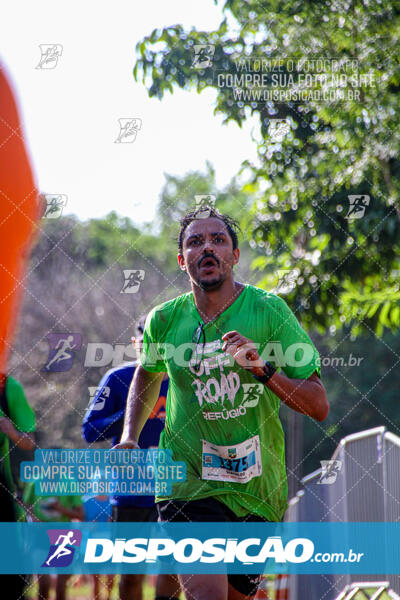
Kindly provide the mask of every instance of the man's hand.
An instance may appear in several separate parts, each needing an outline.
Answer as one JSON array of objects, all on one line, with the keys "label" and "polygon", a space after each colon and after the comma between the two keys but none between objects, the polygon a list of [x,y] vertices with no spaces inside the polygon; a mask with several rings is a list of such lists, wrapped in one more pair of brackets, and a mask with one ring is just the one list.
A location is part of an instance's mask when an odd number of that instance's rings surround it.
[{"label": "man's hand", "polygon": [[15,436],[17,432],[12,422],[9,418],[5,417],[0,417],[0,431],[10,437]]},{"label": "man's hand", "polygon": [[134,440],[126,439],[128,440],[121,440],[119,443],[112,447],[112,450],[127,449],[139,449],[139,447],[138,443]]},{"label": "man's hand", "polygon": [[32,433],[21,432],[16,429],[13,423],[9,418],[5,417],[0,417],[0,431],[9,437],[12,442],[19,446],[22,450],[26,450],[31,451],[34,447],[34,438]]},{"label": "man's hand", "polygon": [[71,519],[83,521],[84,519],[84,512],[82,506],[70,508],[63,506],[61,502],[56,498],[55,501],[49,504],[49,508]]},{"label": "man's hand", "polygon": [[222,336],[222,340],[224,340],[222,347],[222,351],[226,351],[231,354],[234,359],[241,367],[252,370],[257,375],[259,370],[261,375],[263,374],[262,369],[264,362],[260,357],[253,341],[245,337],[236,331],[230,331]]}]

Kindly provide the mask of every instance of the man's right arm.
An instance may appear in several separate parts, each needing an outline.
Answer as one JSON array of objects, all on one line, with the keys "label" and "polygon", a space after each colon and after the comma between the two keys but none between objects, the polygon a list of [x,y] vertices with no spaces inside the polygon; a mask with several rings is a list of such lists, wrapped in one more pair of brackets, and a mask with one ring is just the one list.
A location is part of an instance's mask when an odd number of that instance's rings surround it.
[{"label": "man's right arm", "polygon": [[161,384],[164,374],[163,372],[150,372],[146,370],[140,365],[137,366],[128,394],[123,431],[120,443],[113,447],[118,449],[125,448],[137,448],[140,434],[144,426],[154,407],[159,396]]}]

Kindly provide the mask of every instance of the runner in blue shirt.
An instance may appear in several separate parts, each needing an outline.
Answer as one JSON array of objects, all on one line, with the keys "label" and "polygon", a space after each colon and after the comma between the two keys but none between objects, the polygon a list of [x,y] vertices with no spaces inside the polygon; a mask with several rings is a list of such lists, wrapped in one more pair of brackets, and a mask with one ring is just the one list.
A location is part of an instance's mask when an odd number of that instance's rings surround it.
[{"label": "runner in blue shirt", "polygon": [[[113,446],[119,442],[122,432],[124,420],[127,396],[137,363],[130,363],[123,366],[112,369],[105,374],[101,380],[95,395],[85,415],[82,427],[83,438],[90,444],[110,439]],[[125,495],[121,496],[111,496],[112,514],[112,520],[118,522],[142,522],[157,521],[158,515],[153,496],[144,496]],[[167,376],[162,382],[158,400],[143,429],[139,439],[139,446],[143,449],[158,447],[160,435],[164,427],[166,402],[168,386]],[[143,575],[131,574],[122,574],[120,581],[120,600],[129,600],[133,598],[141,600],[142,596]],[[156,600],[173,600],[179,597],[180,589],[177,577],[168,575],[158,575],[156,589]],[[137,335],[134,340],[138,356],[142,345],[145,317],[142,317],[137,326]]]},{"label": "runner in blue shirt", "polygon": [[[119,442],[122,431],[127,395],[137,363],[131,363],[108,371],[101,380],[96,393],[85,415],[82,427],[83,437],[89,444],[106,440],[111,440],[113,445]],[[149,520],[148,516],[154,511],[154,496],[133,496],[124,495],[110,497],[113,510],[113,518],[118,521]],[[159,399],[149,419],[143,429],[139,442],[141,448],[158,447],[159,438],[165,422],[165,405],[168,387],[168,378],[162,382]],[[134,514],[141,519],[121,519],[122,515],[128,516],[127,512],[120,509],[131,508],[142,509]]]}]

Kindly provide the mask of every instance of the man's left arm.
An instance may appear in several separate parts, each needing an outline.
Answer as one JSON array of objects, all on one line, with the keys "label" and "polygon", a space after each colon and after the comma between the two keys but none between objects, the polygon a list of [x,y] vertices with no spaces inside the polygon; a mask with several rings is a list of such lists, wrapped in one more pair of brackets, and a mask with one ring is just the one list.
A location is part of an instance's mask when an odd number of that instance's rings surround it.
[{"label": "man's left arm", "polygon": [[[295,379],[289,378],[282,373],[275,372],[266,384],[269,389],[279,397],[281,401],[294,410],[311,417],[319,421],[325,420],[329,412],[329,406],[326,391],[319,377],[315,372],[308,379]],[[262,369],[255,367],[252,371],[254,375],[262,376],[263,372]]]},{"label": "man's left arm", "polygon": [[[326,420],[329,410],[329,406],[325,389],[316,372],[312,373],[308,378],[290,378],[284,374],[275,371],[269,378],[265,385],[274,393],[288,406],[294,410],[320,421]],[[231,331],[222,336],[223,343],[222,350],[228,351],[239,365],[251,371],[254,376],[259,377],[266,376],[263,367],[264,362],[260,357],[253,341],[243,336],[238,331]]]},{"label": "man's left arm", "polygon": [[[307,333],[302,327],[295,315],[283,298],[277,296],[269,306],[270,324],[270,334],[273,340],[279,341],[284,358],[281,371],[272,375],[266,384],[284,403],[297,412],[307,415],[319,421],[326,419],[329,411],[329,406],[325,389],[320,379],[320,359],[318,351]],[[253,375],[260,375],[257,366]]]}]

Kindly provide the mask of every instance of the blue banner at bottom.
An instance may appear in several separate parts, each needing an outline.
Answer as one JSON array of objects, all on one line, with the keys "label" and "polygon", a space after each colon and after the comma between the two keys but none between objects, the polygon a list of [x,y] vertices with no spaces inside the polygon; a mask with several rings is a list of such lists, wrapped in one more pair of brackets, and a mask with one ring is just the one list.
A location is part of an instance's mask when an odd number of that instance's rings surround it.
[{"label": "blue banner at bottom", "polygon": [[0,523],[0,574],[29,573],[144,573],[151,574],[164,573],[197,574],[237,573],[360,574],[398,574],[400,564],[400,523],[179,523]]}]

